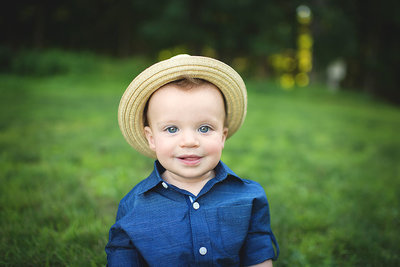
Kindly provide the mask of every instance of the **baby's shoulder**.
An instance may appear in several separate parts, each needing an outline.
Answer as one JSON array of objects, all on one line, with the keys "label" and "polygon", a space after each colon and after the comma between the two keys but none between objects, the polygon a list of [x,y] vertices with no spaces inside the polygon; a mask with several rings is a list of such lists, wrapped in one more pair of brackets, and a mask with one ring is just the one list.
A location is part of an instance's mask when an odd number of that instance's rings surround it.
[{"label": "baby's shoulder", "polygon": [[138,206],[137,202],[146,190],[148,187],[148,183],[147,178],[136,184],[121,200],[120,199],[118,210],[118,214],[117,218],[118,218],[122,217],[131,212],[134,208]]},{"label": "baby's shoulder", "polygon": [[241,178],[243,186],[242,186],[244,190],[248,191],[249,192],[253,192],[260,193],[264,194],[264,189],[262,185],[260,183],[253,180]]},{"label": "baby's shoulder", "polygon": [[149,178],[146,178],[135,185],[121,200],[121,203],[128,203],[135,199],[138,195],[142,194],[146,190],[148,183]]}]

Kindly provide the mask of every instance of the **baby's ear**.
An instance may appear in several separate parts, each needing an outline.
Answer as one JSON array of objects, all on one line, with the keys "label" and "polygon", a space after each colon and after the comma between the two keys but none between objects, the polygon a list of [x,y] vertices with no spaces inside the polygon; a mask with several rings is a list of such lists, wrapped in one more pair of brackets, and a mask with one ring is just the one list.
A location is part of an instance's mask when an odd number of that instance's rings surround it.
[{"label": "baby's ear", "polygon": [[226,127],[223,128],[222,141],[222,147],[224,147],[224,144],[227,138],[227,136],[229,131],[230,130]]},{"label": "baby's ear", "polygon": [[155,145],[154,138],[151,128],[149,126],[145,126],[144,129],[145,135],[148,142],[149,146],[151,150],[155,151]]}]

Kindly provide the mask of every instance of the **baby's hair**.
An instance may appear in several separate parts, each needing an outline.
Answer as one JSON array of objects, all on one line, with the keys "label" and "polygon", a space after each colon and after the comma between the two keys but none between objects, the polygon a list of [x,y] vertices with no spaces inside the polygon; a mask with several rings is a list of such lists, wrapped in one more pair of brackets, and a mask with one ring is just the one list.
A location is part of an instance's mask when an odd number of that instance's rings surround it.
[{"label": "baby's hair", "polygon": [[191,77],[191,76],[184,75],[177,79],[173,81],[166,84],[167,85],[173,84],[181,88],[187,88],[189,89],[193,87],[193,86],[197,86],[205,84],[210,84],[214,86],[216,86],[215,85],[208,81],[203,79]]},{"label": "baby's hair", "polygon": [[[214,84],[206,80],[199,78],[195,78],[187,75],[183,75],[177,79],[166,84],[161,87],[159,88],[161,88],[168,85],[175,85],[180,88],[182,88],[191,89],[192,87],[207,84],[217,87],[221,94],[223,99],[224,103],[225,114],[227,114],[227,109],[225,97],[218,87]],[[144,126],[149,126],[149,124],[147,116],[148,107],[151,97],[151,95],[149,99],[148,99],[144,109],[143,116],[143,118]]]}]

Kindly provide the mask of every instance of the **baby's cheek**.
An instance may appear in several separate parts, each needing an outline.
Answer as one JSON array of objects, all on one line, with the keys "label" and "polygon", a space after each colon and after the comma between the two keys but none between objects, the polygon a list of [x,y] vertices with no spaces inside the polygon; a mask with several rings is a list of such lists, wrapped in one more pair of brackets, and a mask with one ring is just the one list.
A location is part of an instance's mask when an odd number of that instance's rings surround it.
[{"label": "baby's cheek", "polygon": [[172,153],[173,151],[173,147],[170,146],[168,142],[161,140],[156,143],[156,152],[159,154],[164,155],[168,155]]},{"label": "baby's cheek", "polygon": [[219,141],[214,141],[213,143],[208,146],[207,147],[207,151],[211,154],[217,154],[221,153],[221,152],[223,148],[223,142]]}]

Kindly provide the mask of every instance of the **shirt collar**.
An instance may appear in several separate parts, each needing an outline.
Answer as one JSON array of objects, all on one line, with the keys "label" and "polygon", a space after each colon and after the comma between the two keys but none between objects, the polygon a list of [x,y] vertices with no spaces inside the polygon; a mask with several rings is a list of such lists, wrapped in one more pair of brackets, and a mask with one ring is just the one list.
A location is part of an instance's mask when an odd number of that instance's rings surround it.
[{"label": "shirt collar", "polygon": [[[140,194],[144,193],[150,190],[155,187],[159,184],[163,182],[163,178],[162,180],[161,175],[165,170],[165,169],[160,163],[157,159],[154,163],[154,168],[151,174],[146,179],[141,182],[143,183],[138,184],[139,188],[138,189]],[[215,168],[215,176],[213,179],[217,180],[217,182],[220,182],[226,179],[228,176],[233,177],[242,181],[243,181],[240,177],[235,174],[226,164],[221,161],[219,161],[219,162]]]}]

